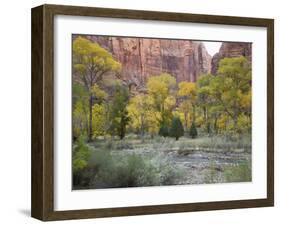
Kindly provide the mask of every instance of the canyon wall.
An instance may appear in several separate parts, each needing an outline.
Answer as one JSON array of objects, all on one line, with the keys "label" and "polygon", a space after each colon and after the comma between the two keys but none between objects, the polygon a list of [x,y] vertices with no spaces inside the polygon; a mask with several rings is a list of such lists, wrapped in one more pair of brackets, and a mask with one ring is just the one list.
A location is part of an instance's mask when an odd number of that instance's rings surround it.
[{"label": "canyon wall", "polygon": [[133,85],[137,88],[143,88],[149,76],[158,75],[165,72],[170,74],[176,78],[177,82],[184,81],[195,82],[201,74],[211,73],[215,75],[218,69],[219,61],[226,57],[233,57],[244,56],[251,61],[252,57],[252,43],[227,42],[223,42],[218,52],[212,57],[209,55],[203,43],[198,41],[184,40],[155,39],[151,38],[138,38],[114,37],[94,35],[87,35],[86,38],[97,43],[104,48],[111,52],[115,59],[119,61],[122,65],[122,69],[121,73],[123,81],[129,85]]},{"label": "canyon wall", "polygon": [[219,62],[222,59],[226,57],[234,57],[245,56],[251,63],[252,57],[252,45],[251,43],[247,43],[229,42],[223,42],[221,46],[219,52],[214,55],[212,59],[211,66],[211,73],[215,75],[217,73]]},{"label": "canyon wall", "polygon": [[143,87],[149,76],[158,75],[165,72],[170,74],[175,77],[178,82],[183,81],[195,82],[200,74],[205,73],[211,73],[211,62],[212,58],[208,53],[203,43],[195,41],[183,40],[154,39],[150,38],[130,38],[118,37],[96,36],[87,36],[87,38],[99,44],[104,48],[111,52],[117,61],[118,60],[122,65],[122,78],[129,84],[133,84],[137,87]]}]

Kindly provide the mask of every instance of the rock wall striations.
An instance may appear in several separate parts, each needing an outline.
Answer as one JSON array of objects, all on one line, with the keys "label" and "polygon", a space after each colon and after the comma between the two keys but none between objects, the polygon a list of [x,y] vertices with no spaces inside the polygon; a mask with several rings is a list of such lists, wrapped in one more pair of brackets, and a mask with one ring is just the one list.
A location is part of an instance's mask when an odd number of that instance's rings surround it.
[{"label": "rock wall striations", "polygon": [[218,69],[219,61],[226,57],[231,57],[246,56],[251,62],[252,54],[252,47],[251,43],[228,42],[223,42],[218,52],[212,57],[209,55],[203,43],[198,41],[184,40],[155,39],[151,38],[138,38],[114,37],[94,35],[89,35],[85,37],[94,42],[96,42],[104,48],[111,52],[115,59],[119,61],[122,65],[122,71],[121,73],[123,81],[130,85],[134,85],[137,88],[142,88],[147,80],[149,76],[158,75],[161,73],[168,73],[175,77],[178,82],[182,81],[195,82],[201,74],[211,73],[215,75]]},{"label": "rock wall striations", "polygon": [[118,37],[96,36],[87,36],[87,38],[99,44],[104,48],[111,52],[116,59],[122,64],[122,72],[123,80],[138,87],[142,87],[150,76],[159,74],[165,72],[170,74],[175,77],[178,82],[185,81],[195,82],[200,74],[205,73],[211,73],[211,62],[212,58],[208,53],[203,43],[195,41],[183,40],[154,39],[150,38],[130,38]]},{"label": "rock wall striations", "polygon": [[250,62],[252,59],[252,45],[251,43],[247,43],[229,42],[223,42],[221,46],[219,52],[214,55],[212,59],[211,66],[211,73],[215,75],[217,73],[219,62],[222,59],[226,57],[234,57],[245,56]]}]

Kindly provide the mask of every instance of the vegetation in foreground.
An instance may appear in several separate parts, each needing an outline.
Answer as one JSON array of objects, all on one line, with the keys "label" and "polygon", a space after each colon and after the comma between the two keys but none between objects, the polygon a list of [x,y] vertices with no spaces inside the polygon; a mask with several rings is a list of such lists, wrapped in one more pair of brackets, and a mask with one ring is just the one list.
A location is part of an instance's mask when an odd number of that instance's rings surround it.
[{"label": "vegetation in foreground", "polygon": [[[133,136],[122,140],[114,139],[106,142],[102,139],[92,143],[88,144],[80,138],[74,146],[73,161],[73,189],[106,188],[131,187],[148,186],[175,185],[199,183],[214,183],[237,182],[244,182],[251,181],[251,170],[250,147],[249,138],[244,138],[239,142],[223,137],[207,137],[195,139],[182,137],[177,141],[172,138],[156,137],[152,139],[148,137],[142,140],[137,137]],[[206,160],[206,155],[202,156],[203,163],[196,162],[202,160],[193,157],[192,155],[198,153],[208,153],[209,159]],[[237,158],[228,163],[227,154],[234,153]],[[82,158],[85,162],[79,160]]]},{"label": "vegetation in foreground", "polygon": [[[131,153],[127,154],[113,153],[114,152],[105,148],[109,147],[106,145],[100,148],[99,150],[84,144],[82,148],[83,153],[87,148],[87,166],[80,162],[74,161],[74,173],[73,180],[74,188],[105,188],[149,186],[171,185],[179,183],[183,173],[181,169],[175,166],[172,161],[167,158],[163,154],[152,152],[147,155],[143,155],[139,153]],[[78,150],[74,148],[74,156],[77,156]],[[118,142],[116,147],[114,148],[118,148]]]}]

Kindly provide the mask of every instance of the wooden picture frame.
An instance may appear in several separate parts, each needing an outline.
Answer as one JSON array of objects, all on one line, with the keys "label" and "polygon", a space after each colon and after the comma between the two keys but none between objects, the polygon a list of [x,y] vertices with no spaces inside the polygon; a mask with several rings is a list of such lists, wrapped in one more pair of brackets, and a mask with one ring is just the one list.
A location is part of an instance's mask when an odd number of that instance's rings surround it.
[{"label": "wooden picture frame", "polygon": [[[32,191],[31,213],[32,217],[45,221],[56,220],[91,218],[123,216],[135,215],[183,212],[258,207],[274,206],[274,19],[269,19],[238,17],[205,15],[161,12],[143,11],[117,9],[51,5],[43,5],[32,9],[32,123]],[[206,202],[194,203],[183,203],[164,205],[144,206],[113,208],[87,209],[81,209],[65,211],[54,211],[54,140],[53,136],[54,130],[54,15],[88,16],[149,20],[213,24],[224,25],[233,25],[263,27],[267,29],[267,161],[267,198],[263,199],[256,199],[229,201]]]}]

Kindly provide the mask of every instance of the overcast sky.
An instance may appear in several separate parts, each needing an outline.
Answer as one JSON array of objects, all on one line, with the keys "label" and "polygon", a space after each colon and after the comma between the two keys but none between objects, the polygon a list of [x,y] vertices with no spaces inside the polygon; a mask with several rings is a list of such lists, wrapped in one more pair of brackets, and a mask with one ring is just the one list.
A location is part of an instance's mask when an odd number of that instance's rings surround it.
[{"label": "overcast sky", "polygon": [[219,51],[219,50],[221,46],[222,42],[209,42],[205,41],[203,42],[209,54],[212,56]]}]

